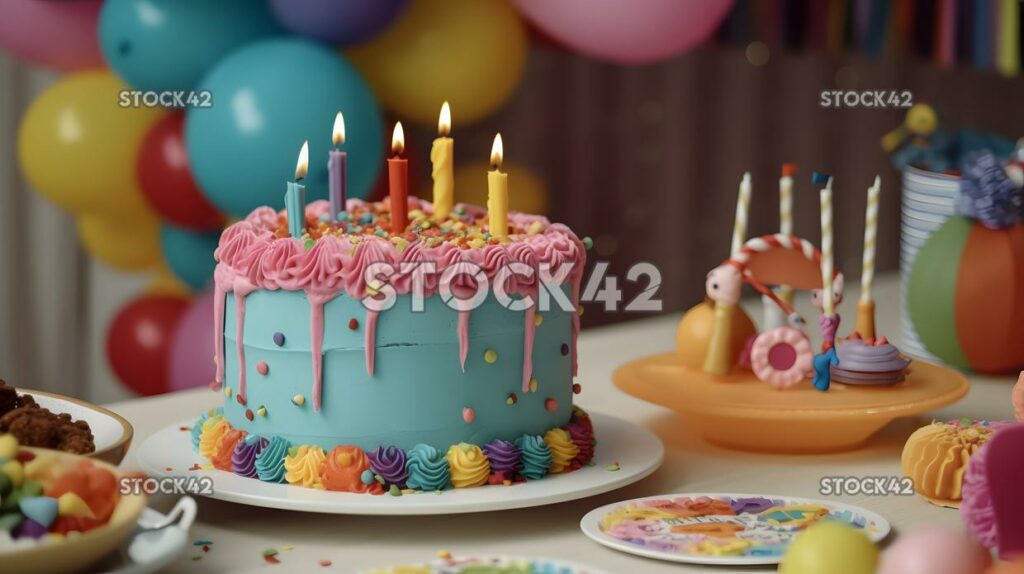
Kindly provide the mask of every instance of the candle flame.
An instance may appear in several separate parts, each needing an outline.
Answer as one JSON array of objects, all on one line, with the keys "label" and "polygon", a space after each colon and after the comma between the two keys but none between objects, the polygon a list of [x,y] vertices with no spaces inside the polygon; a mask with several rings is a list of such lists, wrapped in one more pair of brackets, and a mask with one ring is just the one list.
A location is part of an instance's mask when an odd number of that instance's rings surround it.
[{"label": "candle flame", "polygon": [[451,113],[449,103],[448,101],[444,101],[440,111],[438,123],[438,134],[443,137],[449,135],[451,130]]},{"label": "candle flame", "polygon": [[345,132],[345,124],[343,114],[339,111],[336,115],[333,127],[332,141],[335,146],[338,146],[344,144],[346,135]]},{"label": "candle flame", "polygon": [[305,141],[300,151],[295,172],[295,181],[300,181],[307,175],[308,167],[308,141]]},{"label": "candle flame", "polygon": [[392,150],[395,155],[401,155],[404,150],[405,142],[404,131],[401,122],[396,122],[393,133],[392,140]]},{"label": "candle flame", "polygon": [[503,152],[503,141],[500,132],[496,134],[493,144],[490,157],[490,161],[492,168],[496,170],[502,166],[504,150]]}]

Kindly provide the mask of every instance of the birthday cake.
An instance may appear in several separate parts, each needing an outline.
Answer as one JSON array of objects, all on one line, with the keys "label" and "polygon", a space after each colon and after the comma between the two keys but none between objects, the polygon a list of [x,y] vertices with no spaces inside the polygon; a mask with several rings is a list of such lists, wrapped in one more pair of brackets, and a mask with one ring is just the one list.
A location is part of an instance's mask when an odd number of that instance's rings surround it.
[{"label": "birthday cake", "polygon": [[304,234],[290,233],[286,214],[264,206],[223,231],[215,256],[216,387],[225,395],[223,408],[201,415],[192,432],[193,448],[216,468],[258,479],[332,490],[373,493],[503,484],[577,469],[593,456],[593,430],[588,417],[573,405],[576,346],[580,282],[585,260],[585,244],[567,227],[535,215],[508,213],[508,237],[491,236],[484,209],[459,204],[444,218],[435,218],[430,204],[409,197],[406,232],[391,233],[389,204],[349,199],[339,219],[331,218],[327,201],[306,205]]}]

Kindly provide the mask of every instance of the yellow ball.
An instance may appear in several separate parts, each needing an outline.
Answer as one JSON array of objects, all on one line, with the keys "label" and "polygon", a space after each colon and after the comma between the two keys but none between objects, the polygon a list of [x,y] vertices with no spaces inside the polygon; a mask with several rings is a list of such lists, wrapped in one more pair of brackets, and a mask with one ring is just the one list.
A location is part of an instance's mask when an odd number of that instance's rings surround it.
[{"label": "yellow ball", "polygon": [[[705,301],[691,308],[682,318],[677,328],[676,339],[676,352],[682,363],[692,369],[702,369],[715,322],[714,305]],[[748,339],[756,334],[756,328],[747,314],[737,305],[732,317],[731,332],[731,349],[734,362],[738,357]]]},{"label": "yellow ball", "polygon": [[83,215],[78,220],[78,235],[85,251],[98,260],[116,269],[131,271],[158,267],[162,261],[158,221],[153,217],[148,215],[134,218],[111,218]]},{"label": "yellow ball", "polygon": [[21,122],[18,139],[19,162],[23,173],[33,188],[58,206],[73,212],[125,217],[152,213],[141,192],[136,173],[136,161],[143,137],[163,112],[154,108],[128,108],[119,106],[119,93],[126,88],[110,71],[86,71],[65,77],[49,88],[32,103]]},{"label": "yellow ball", "polygon": [[905,124],[909,131],[918,135],[930,135],[935,131],[938,125],[938,119],[935,110],[929,104],[918,103],[911,107],[906,114]]},{"label": "yellow ball", "polygon": [[0,437],[0,459],[12,459],[16,456],[19,446],[17,439],[12,434],[2,434]]},{"label": "yellow ball", "polygon": [[786,552],[778,570],[779,574],[874,574],[878,559],[878,550],[874,543],[860,530],[846,523],[835,521],[826,521],[815,524],[797,536]]},{"label": "yellow ball", "polygon": [[436,127],[441,104],[446,100],[450,102],[454,126],[473,122],[493,112],[508,100],[519,83],[525,67],[527,51],[527,35],[525,26],[512,6],[504,0],[413,0],[396,22],[369,42],[346,50],[346,54],[367,79],[384,105],[401,118],[426,126]]}]

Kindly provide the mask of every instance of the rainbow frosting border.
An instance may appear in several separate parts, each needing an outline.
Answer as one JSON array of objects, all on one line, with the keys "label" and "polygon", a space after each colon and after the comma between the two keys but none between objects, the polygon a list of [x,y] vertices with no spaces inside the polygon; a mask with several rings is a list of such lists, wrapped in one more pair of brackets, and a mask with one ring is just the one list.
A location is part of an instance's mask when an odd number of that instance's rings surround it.
[{"label": "rainbow frosting border", "polygon": [[246,478],[330,491],[395,495],[439,491],[450,488],[465,488],[494,484],[507,485],[573,471],[591,463],[596,442],[590,416],[574,405],[571,419],[567,424],[550,429],[542,435],[525,434],[512,441],[496,439],[482,446],[466,443],[451,445],[446,452],[422,443],[407,449],[384,445],[367,452],[354,445],[339,445],[327,451],[316,445],[292,445],[281,437],[261,437],[232,427],[219,408],[202,413],[191,430],[192,449],[208,462],[203,468],[223,470]]}]

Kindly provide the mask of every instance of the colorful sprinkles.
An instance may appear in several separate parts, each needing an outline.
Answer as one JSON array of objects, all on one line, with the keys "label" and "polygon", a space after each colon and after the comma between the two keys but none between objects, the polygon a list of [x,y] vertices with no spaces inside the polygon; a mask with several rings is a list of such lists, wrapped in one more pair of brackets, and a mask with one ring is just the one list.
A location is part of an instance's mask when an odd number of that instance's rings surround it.
[{"label": "colorful sprinkles", "polygon": [[273,335],[273,341],[277,347],[281,347],[285,344],[285,335],[280,332],[275,332]]},{"label": "colorful sprinkles", "polygon": [[498,359],[498,354],[496,350],[492,349],[487,349],[484,353],[484,358],[485,362],[491,364],[495,363]]}]

